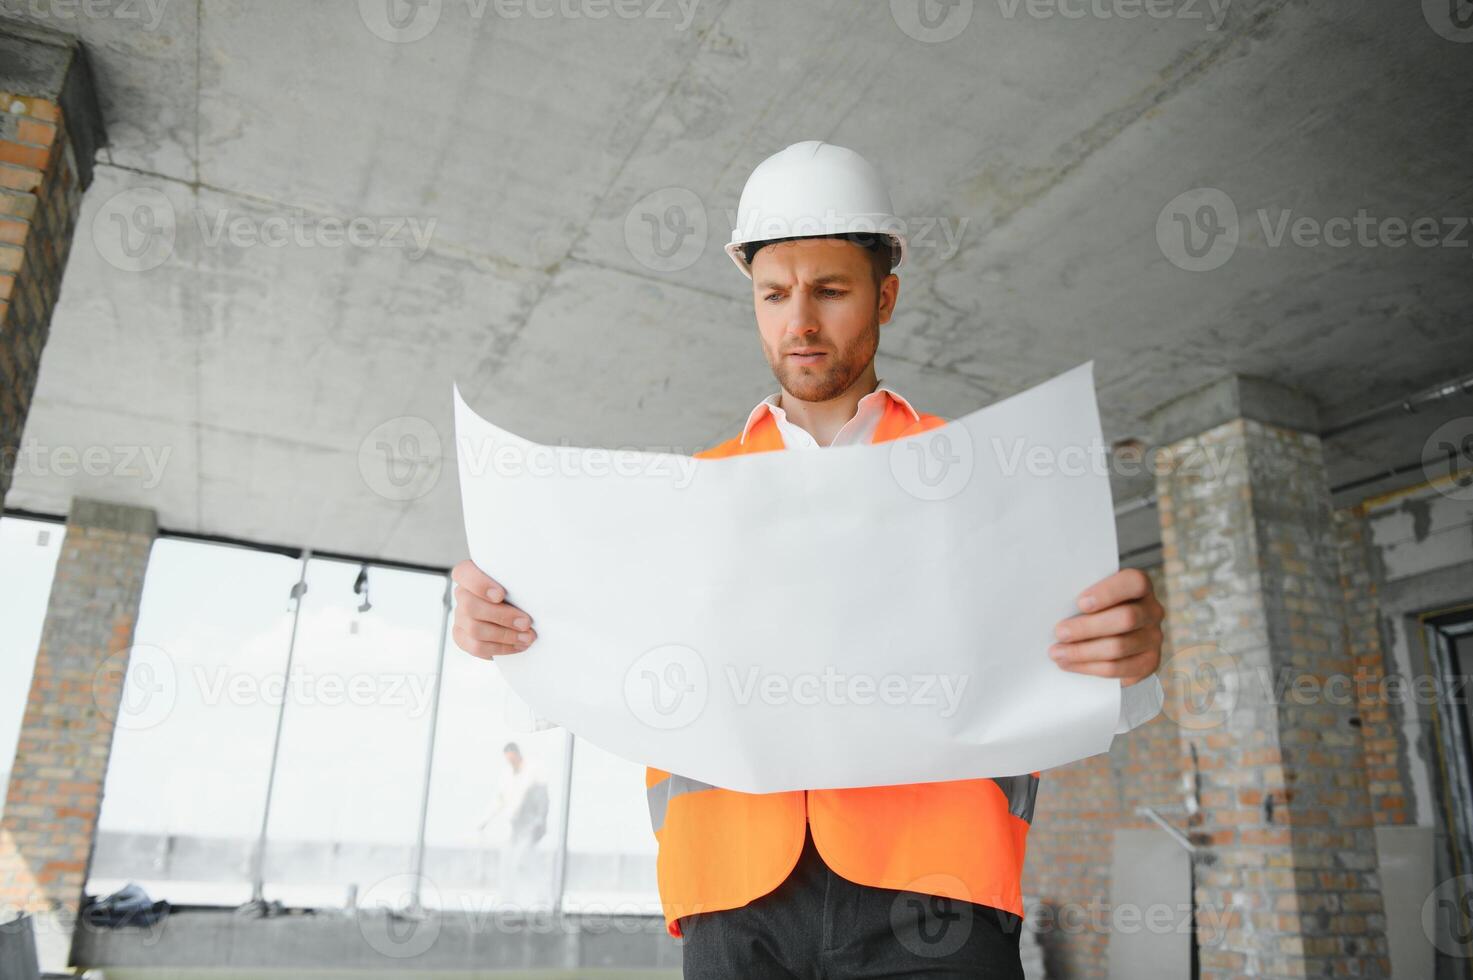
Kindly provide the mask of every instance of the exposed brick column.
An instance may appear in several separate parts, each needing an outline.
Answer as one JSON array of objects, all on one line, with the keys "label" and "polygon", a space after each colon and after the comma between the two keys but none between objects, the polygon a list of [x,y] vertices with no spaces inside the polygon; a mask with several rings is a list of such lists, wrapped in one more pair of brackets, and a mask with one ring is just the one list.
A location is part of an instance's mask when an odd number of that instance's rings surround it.
[{"label": "exposed brick column", "polygon": [[1410,826],[1416,822],[1405,752],[1397,734],[1401,707],[1384,694],[1387,690],[1386,660],[1382,642],[1377,578],[1371,570],[1366,520],[1360,506],[1336,511],[1335,520],[1340,546],[1340,579],[1346,610],[1345,648],[1354,657],[1357,674],[1357,690],[1364,755],[1375,823],[1379,826]]},{"label": "exposed brick column", "polygon": [[66,261],[83,190],[91,183],[93,155],[104,139],[86,61],[81,48],[74,40],[8,23],[0,28],[0,507],[10,487],[15,458],[35,386],[39,364]]},{"label": "exposed brick column", "polygon": [[1183,707],[1182,739],[1196,751],[1202,809],[1191,830],[1201,849],[1196,886],[1204,978],[1390,976],[1371,805],[1354,689],[1355,657],[1346,648],[1337,538],[1312,404],[1294,393],[1254,379],[1229,378],[1163,409],[1156,421],[1172,465],[1159,467],[1158,492],[1174,658],[1169,670],[1190,682],[1174,686],[1199,698],[1197,713]]},{"label": "exposed brick column", "polygon": [[78,498],[73,502],[50,596],[0,826],[0,922],[26,911],[35,915],[38,950],[44,970],[61,972],[67,966],[71,937],[91,857],[102,792],[148,557],[157,530],[154,511]]}]

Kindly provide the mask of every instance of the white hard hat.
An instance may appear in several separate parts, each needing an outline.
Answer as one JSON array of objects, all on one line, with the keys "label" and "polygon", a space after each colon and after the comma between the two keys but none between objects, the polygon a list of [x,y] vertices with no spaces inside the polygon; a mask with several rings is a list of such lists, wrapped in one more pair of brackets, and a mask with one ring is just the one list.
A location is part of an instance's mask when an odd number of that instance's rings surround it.
[{"label": "white hard hat", "polygon": [[902,263],[908,247],[902,222],[893,214],[891,199],[876,169],[852,149],[815,140],[794,143],[764,160],[752,171],[741,194],[736,225],[726,251],[748,279],[752,275],[742,246],[755,242],[794,237],[818,237],[862,233],[888,235],[894,246],[894,268]]}]

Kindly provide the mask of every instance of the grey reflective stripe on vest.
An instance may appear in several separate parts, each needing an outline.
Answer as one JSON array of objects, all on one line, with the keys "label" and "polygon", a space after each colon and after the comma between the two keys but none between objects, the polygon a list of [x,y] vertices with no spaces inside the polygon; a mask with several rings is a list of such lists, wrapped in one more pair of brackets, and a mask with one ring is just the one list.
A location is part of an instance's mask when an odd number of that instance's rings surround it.
[{"label": "grey reflective stripe on vest", "polygon": [[647,800],[649,808],[652,829],[655,833],[661,830],[665,821],[667,809],[671,799],[678,795],[717,788],[715,786],[681,776],[671,775],[670,777],[647,788]]},{"label": "grey reflective stripe on vest", "polygon": [[[646,789],[652,829],[655,833],[661,830],[665,821],[669,802],[678,795],[717,788],[712,785],[682,776],[674,775]],[[1007,777],[990,777],[1001,788],[1008,800],[1009,812],[1031,824],[1040,777],[1031,774]]]},{"label": "grey reflective stripe on vest", "polygon": [[1030,773],[1011,777],[991,777],[1003,791],[1009,801],[1009,812],[1016,816],[1020,817],[1031,825],[1031,821],[1040,778]]}]

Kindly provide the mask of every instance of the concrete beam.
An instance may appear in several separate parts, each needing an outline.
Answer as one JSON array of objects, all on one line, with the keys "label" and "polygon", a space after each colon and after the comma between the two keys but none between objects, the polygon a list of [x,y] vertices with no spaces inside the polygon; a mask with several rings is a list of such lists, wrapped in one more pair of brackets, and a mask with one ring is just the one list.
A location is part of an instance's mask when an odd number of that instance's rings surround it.
[{"label": "concrete beam", "polygon": [[1146,420],[1158,445],[1167,445],[1207,431],[1233,419],[1244,418],[1286,429],[1317,434],[1319,429],[1318,408],[1314,400],[1305,394],[1267,379],[1240,375],[1229,375],[1190,392],[1158,408]]},{"label": "concrete beam", "polygon": [[76,38],[17,22],[5,22],[0,28],[0,94],[47,100],[59,106],[69,143],[75,156],[78,184],[83,191],[91,184],[95,152],[107,144],[107,135],[95,89],[93,76],[85,49]]}]

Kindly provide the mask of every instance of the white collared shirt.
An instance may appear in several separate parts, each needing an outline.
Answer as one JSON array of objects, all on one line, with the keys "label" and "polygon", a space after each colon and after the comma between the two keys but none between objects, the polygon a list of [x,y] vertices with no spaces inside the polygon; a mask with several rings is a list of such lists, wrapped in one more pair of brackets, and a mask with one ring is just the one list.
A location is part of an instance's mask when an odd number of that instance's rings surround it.
[{"label": "white collared shirt", "polygon": [[[918,421],[920,416],[909,402],[897,392],[880,382],[875,390],[860,399],[854,416],[839,429],[830,445],[835,446],[869,442],[885,410],[887,397],[895,399]],[[1120,715],[1114,734],[1122,734],[1154,718],[1160,711],[1164,702],[1164,690],[1158,675],[1153,675],[1121,690]],[[788,420],[786,413],[778,403],[781,396],[780,392],[770,395],[751,410],[741,436],[743,442],[754,424],[767,412],[772,415],[787,449],[823,449],[811,433]]]},{"label": "white collared shirt", "polygon": [[[874,432],[885,412],[887,394],[907,410],[917,422],[920,418],[919,414],[904,397],[880,381],[875,390],[860,399],[854,416],[841,427],[829,445],[834,446],[870,442]],[[781,391],[769,396],[753,408],[742,431],[741,441],[745,442],[748,433],[764,412],[770,412],[774,418],[786,448],[821,448],[815,438],[806,430],[789,421],[785,411],[779,404]]]}]

